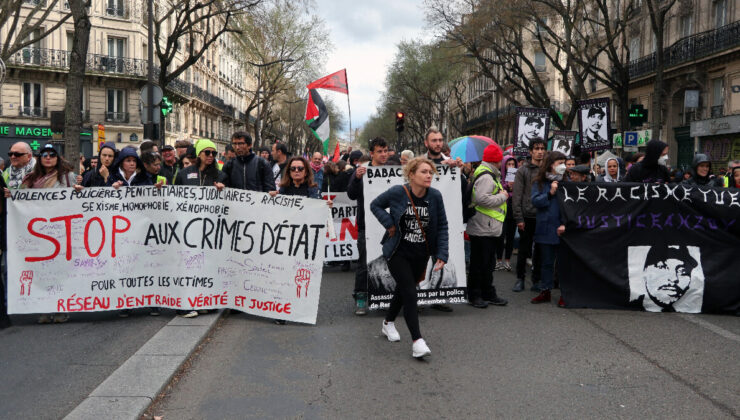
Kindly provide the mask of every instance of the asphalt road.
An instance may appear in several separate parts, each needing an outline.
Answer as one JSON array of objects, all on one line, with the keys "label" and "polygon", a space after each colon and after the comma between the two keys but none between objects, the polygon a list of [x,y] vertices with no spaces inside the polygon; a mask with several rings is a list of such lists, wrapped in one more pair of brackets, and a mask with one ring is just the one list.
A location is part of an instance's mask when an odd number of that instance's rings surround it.
[{"label": "asphalt road", "polygon": [[147,311],[137,310],[131,317],[124,319],[118,317],[116,312],[107,312],[71,315],[72,319],[68,323],[37,325],[35,316],[26,315],[13,317],[14,326],[0,331],[0,413],[0,419],[60,419],[70,412],[96,387],[174,317],[174,311],[166,310],[158,317],[150,317]]},{"label": "asphalt road", "polygon": [[514,277],[509,272],[495,274],[501,295],[511,300],[509,306],[478,309],[459,304],[451,314],[424,309],[420,328],[433,353],[425,362],[411,358],[411,340],[402,318],[397,319],[402,342],[390,344],[380,333],[382,312],[362,317],[351,315],[351,273],[325,272],[317,325],[275,325],[271,321],[242,314],[223,318],[205,346],[198,352],[180,378],[170,386],[165,395],[150,408],[145,418],[160,416],[166,419],[296,418],[688,418],[739,418],[740,410],[740,317],[672,314],[621,311],[560,309],[553,304],[530,305],[531,292],[511,293]]}]

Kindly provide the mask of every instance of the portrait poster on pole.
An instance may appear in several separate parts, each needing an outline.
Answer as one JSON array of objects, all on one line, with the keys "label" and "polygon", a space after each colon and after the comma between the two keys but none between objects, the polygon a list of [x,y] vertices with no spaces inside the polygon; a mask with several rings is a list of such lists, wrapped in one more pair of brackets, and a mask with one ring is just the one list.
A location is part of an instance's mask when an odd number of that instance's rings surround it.
[{"label": "portrait poster on pole", "polygon": [[550,110],[546,108],[529,108],[517,107],[516,110],[515,140],[513,154],[517,156],[526,156],[530,153],[528,149],[531,140],[538,139],[542,139],[546,142],[549,131],[550,119],[549,114]]},{"label": "portrait poster on pole", "polygon": [[608,149],[612,149],[612,138],[609,134],[610,120],[610,102],[609,98],[598,98],[589,100],[577,101],[577,103],[581,151],[595,151]]}]

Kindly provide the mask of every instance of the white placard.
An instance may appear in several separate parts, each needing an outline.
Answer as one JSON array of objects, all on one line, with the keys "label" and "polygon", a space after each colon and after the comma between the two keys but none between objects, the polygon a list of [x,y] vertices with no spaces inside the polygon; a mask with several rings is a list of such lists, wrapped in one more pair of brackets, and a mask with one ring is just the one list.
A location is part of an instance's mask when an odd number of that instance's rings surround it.
[{"label": "white placard", "polygon": [[144,307],[165,307],[179,309],[203,309],[232,308],[259,316],[314,324],[317,316],[328,211],[325,201],[293,196],[278,195],[274,197],[258,192],[230,189],[218,191],[213,187],[163,186],[165,187],[88,188],[76,193],[73,189],[33,189],[13,191],[13,200],[8,200],[8,291],[9,314],[117,310]]}]

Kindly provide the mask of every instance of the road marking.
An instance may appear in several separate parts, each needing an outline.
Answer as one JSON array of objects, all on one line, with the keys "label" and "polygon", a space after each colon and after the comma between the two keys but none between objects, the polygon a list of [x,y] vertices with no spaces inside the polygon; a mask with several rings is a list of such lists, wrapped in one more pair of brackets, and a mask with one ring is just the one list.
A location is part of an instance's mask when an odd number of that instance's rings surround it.
[{"label": "road marking", "polygon": [[734,341],[740,343],[740,335],[734,333],[707,321],[700,319],[693,315],[683,314],[678,315],[684,319],[707,329],[721,336]]}]

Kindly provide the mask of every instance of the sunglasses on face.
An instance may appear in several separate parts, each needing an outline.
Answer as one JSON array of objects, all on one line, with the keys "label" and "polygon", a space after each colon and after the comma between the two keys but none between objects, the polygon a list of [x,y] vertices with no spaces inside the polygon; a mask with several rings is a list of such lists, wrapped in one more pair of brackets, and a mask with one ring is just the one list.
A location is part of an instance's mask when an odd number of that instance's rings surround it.
[{"label": "sunglasses on face", "polygon": [[55,152],[43,152],[41,155],[42,158],[54,158],[58,157],[58,154]]},{"label": "sunglasses on face", "polygon": [[304,171],[304,167],[302,166],[291,166],[290,169],[291,171],[296,172]]},{"label": "sunglasses on face", "polygon": [[11,157],[21,157],[26,155],[28,153],[22,152],[10,152],[7,154]]},{"label": "sunglasses on face", "polygon": [[205,156],[212,156],[216,157],[218,153],[217,151],[204,150],[203,152]]}]

